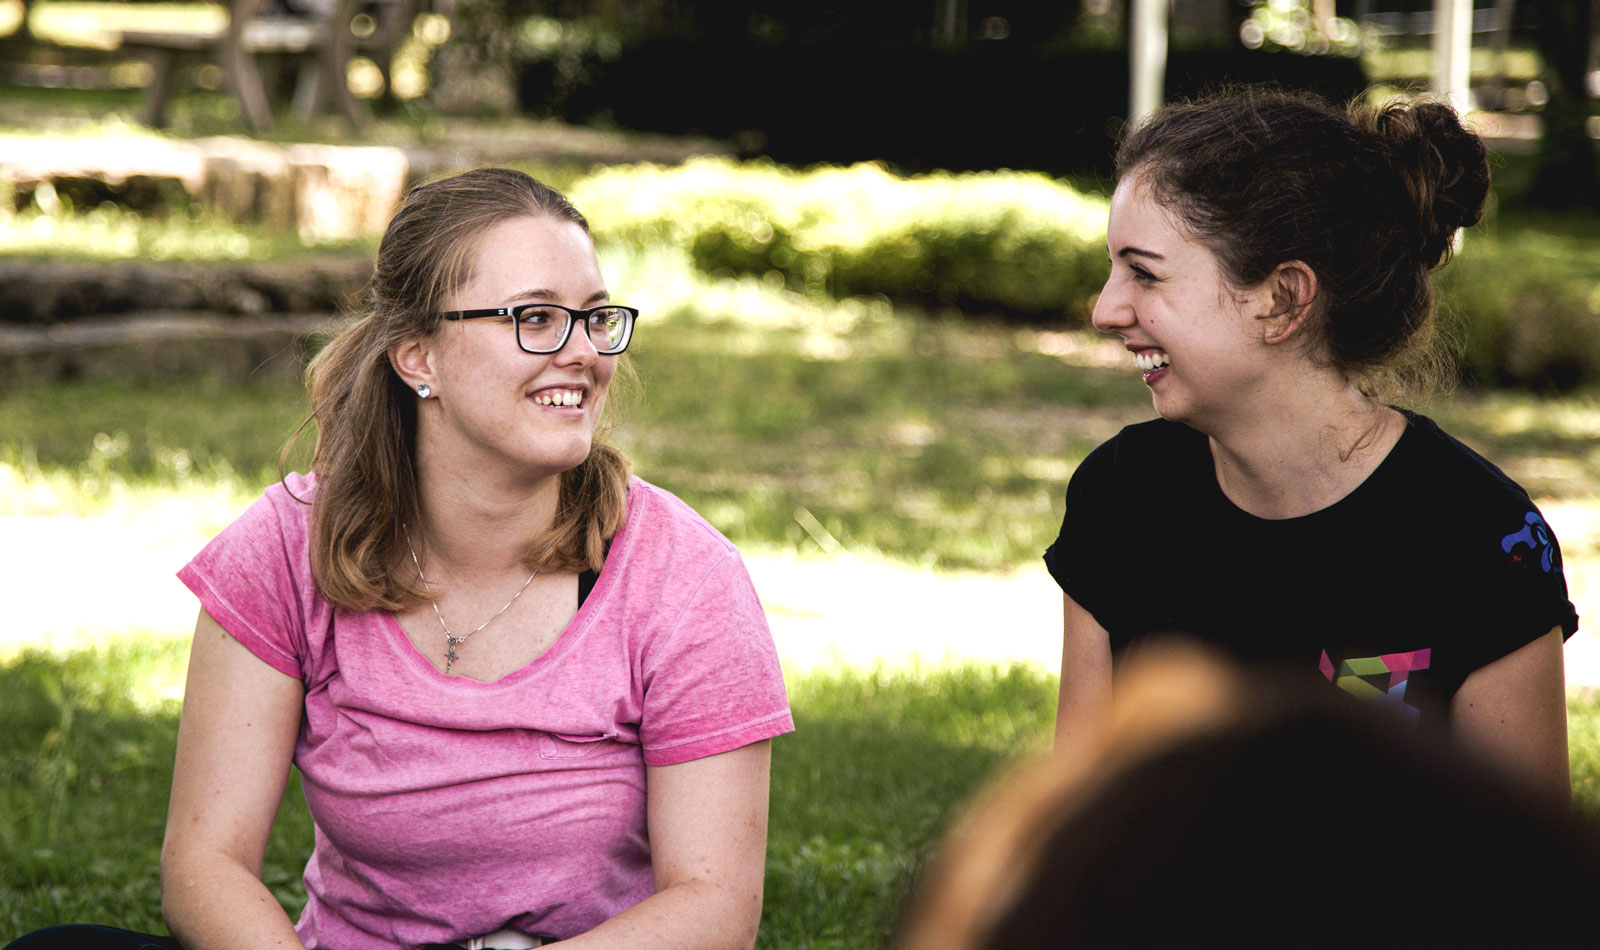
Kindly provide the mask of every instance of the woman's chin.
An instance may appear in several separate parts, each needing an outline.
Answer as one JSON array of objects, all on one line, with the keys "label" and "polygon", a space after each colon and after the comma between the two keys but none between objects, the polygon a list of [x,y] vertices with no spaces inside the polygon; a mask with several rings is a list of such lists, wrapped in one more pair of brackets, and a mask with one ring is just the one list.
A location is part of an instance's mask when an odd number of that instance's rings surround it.
[{"label": "woman's chin", "polygon": [[553,474],[560,474],[576,468],[586,461],[592,451],[592,441],[586,439],[580,444],[576,444],[551,451],[547,450],[537,462],[537,467]]}]

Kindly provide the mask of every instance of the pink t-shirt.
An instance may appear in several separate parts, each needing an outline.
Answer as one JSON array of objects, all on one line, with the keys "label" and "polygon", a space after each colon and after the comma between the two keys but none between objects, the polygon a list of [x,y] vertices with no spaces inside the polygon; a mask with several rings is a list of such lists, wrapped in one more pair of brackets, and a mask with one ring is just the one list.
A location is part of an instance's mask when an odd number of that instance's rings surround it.
[{"label": "pink t-shirt", "polygon": [[[588,930],[653,893],[645,804],[645,770],[727,751],[793,730],[775,649],[759,602],[735,548],[679,499],[636,478],[630,484],[627,518],[589,597],[556,642],[532,663],[491,684],[441,674],[418,652],[391,613],[335,609],[315,591],[309,561],[310,509],[276,484],[178,573],[208,613],[261,660],[305,685],[305,713],[294,755],[317,833],[304,878],[309,899],[296,929],[308,947],[359,950],[458,940],[508,927],[560,940]],[[291,474],[288,488],[308,501],[316,481]]]}]

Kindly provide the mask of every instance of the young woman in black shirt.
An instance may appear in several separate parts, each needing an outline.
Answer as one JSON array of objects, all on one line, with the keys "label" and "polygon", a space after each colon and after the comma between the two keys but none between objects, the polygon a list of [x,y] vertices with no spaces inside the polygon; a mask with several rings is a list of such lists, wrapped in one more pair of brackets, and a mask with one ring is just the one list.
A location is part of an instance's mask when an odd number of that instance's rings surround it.
[{"label": "young woman in black shirt", "polygon": [[1492,465],[1421,416],[1391,407],[1384,398],[1398,378],[1429,378],[1433,270],[1448,259],[1459,231],[1480,219],[1490,182],[1483,144],[1445,104],[1423,100],[1338,109],[1312,97],[1248,88],[1159,111],[1134,130],[1121,146],[1108,234],[1111,273],[1092,314],[1095,327],[1120,336],[1150,388],[1159,420],[1128,428],[1089,457],[1072,477],[1062,534],[1045,559],[1066,594],[1058,740],[1088,731],[1110,696],[1112,656],[1156,634],[1183,633],[1223,649],[1266,677],[1294,676],[1393,706],[1405,721],[1443,727],[1527,783],[1558,797],[1568,795],[1562,642],[1577,629],[1554,536],[1524,491]]}]

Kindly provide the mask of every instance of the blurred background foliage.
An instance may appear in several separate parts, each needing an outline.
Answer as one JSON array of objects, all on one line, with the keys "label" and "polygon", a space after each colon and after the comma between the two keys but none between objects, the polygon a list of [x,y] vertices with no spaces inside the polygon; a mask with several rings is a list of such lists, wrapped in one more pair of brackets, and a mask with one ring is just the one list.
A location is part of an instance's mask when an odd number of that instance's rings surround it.
[{"label": "blurred background foliage", "polygon": [[[1056,180],[1039,173],[992,172],[898,176],[881,165],[815,166],[800,172],[771,162],[705,158],[677,166],[609,166],[592,172],[555,169],[553,175],[594,222],[600,243],[642,255],[684,255],[705,281],[748,275],[816,301],[865,297],[920,309],[958,312],[971,319],[1026,318],[1043,326],[1084,327],[1105,271],[1103,183]],[[1520,205],[1514,183],[1529,176],[1530,156],[1504,155],[1495,160],[1505,180],[1484,223],[1467,233],[1458,259],[1440,272],[1440,325],[1468,383],[1568,392],[1600,379],[1600,232],[1593,217],[1535,211]],[[228,220],[197,201],[173,198],[168,206],[135,210],[106,195],[43,184],[0,197],[0,255],[74,259],[286,262],[314,251],[363,257],[374,248],[371,235],[307,246],[291,232]],[[333,280],[302,287],[297,309],[336,309],[348,305],[360,282]],[[0,311],[14,319],[47,320],[72,315],[45,312],[27,284],[0,285]],[[142,300],[109,294],[100,297],[100,314],[140,308]]]},{"label": "blurred background foliage", "polygon": [[1041,174],[1005,172],[897,177],[878,165],[824,166],[798,173],[773,164],[700,159],[675,168],[609,168],[575,182],[569,195],[594,218],[601,241],[620,241],[639,252],[659,247],[686,247],[697,269],[710,277],[777,274],[785,286],[813,298],[880,295],[896,302],[954,306],[966,311],[1057,318],[1064,313],[1079,315],[1102,281],[1106,201],[1080,193]]}]

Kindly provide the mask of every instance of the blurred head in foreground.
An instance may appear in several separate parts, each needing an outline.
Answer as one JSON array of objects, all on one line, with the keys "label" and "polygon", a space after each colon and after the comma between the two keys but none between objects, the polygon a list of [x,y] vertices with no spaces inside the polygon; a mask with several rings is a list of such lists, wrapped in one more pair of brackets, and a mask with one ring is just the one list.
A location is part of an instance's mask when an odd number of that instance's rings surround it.
[{"label": "blurred head in foreground", "polygon": [[1096,739],[1019,769],[975,805],[951,832],[908,909],[900,945],[904,950],[1187,945],[1540,946],[1593,945],[1596,924],[1587,907],[1600,890],[1600,840],[1592,829],[1567,812],[1546,808],[1447,746],[1425,740],[1390,717],[1330,695],[1267,693],[1225,662],[1194,647],[1167,643],[1131,660],[1117,690],[1107,727]]}]

